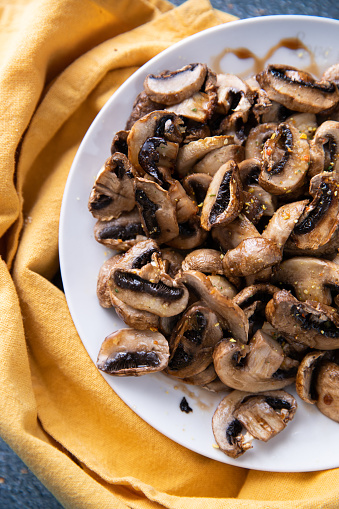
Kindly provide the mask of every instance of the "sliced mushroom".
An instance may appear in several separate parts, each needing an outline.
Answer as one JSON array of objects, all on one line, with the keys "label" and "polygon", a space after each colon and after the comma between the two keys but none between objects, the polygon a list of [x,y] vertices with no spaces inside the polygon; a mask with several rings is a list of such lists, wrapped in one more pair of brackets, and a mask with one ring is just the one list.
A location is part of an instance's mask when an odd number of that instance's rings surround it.
[{"label": "sliced mushroom", "polygon": [[179,103],[199,91],[205,81],[207,70],[206,64],[197,63],[193,63],[174,71],[164,71],[156,75],[152,74],[148,75],[144,81],[144,88],[149,98],[155,102],[167,105],[171,105]]},{"label": "sliced mushroom", "polygon": [[249,238],[242,241],[240,243],[237,247],[226,252],[222,261],[224,272],[226,277],[241,276],[249,276],[257,273],[269,267],[272,267],[277,264],[282,260],[282,254],[280,249],[274,241],[260,237],[256,238]]},{"label": "sliced mushroom", "polygon": [[[268,391],[259,395],[256,395],[246,392],[235,390],[225,397],[219,404],[212,418],[212,428],[215,439],[219,447],[224,453],[233,458],[237,458],[252,447],[251,442],[255,438],[267,441],[285,428],[287,423],[293,419],[297,408],[297,404],[294,398],[289,394],[284,391]],[[245,435],[241,434],[244,426],[247,431]]]},{"label": "sliced mushroom", "polygon": [[324,81],[334,82],[338,87],[339,85],[339,64],[335,64],[326,69],[321,78],[323,82]]},{"label": "sliced mushroom", "polygon": [[136,97],[136,98],[132,108],[132,111],[126,123],[125,129],[130,130],[136,121],[140,119],[150,113],[154,111],[158,111],[164,108],[164,106],[151,100],[144,90]]},{"label": "sliced mushroom", "polygon": [[297,374],[296,379],[296,390],[299,397],[304,401],[308,403],[312,404],[316,403],[317,399],[317,395],[315,391],[314,380],[317,369],[322,361],[329,358],[329,352],[323,351],[312,351],[305,356],[300,363]]},{"label": "sliced mushroom", "polygon": [[239,216],[229,224],[215,227],[212,230],[212,236],[213,240],[217,242],[221,248],[223,252],[227,252],[230,249],[236,248],[243,240],[250,238],[260,238],[261,236],[254,224],[243,214],[239,214]]},{"label": "sliced mushroom", "polygon": [[322,123],[316,131],[310,146],[311,163],[309,173],[311,177],[324,171],[333,172],[337,177],[339,174],[339,122],[329,120]]},{"label": "sliced mushroom", "polygon": [[313,198],[313,200],[305,209],[294,229],[289,240],[287,248],[292,249],[296,249],[311,253],[321,249],[335,252],[337,245],[336,238],[339,221],[339,201],[338,184],[337,180],[326,174],[326,172],[312,177],[310,185],[310,193]]},{"label": "sliced mushroom", "polygon": [[229,73],[217,74],[217,85],[218,103],[219,111],[226,115],[235,115],[242,118],[246,122],[248,118],[248,115],[254,100],[254,95],[247,83],[237,76]]},{"label": "sliced mushroom", "polygon": [[161,371],[167,366],[169,357],[169,350],[168,343],[164,336],[158,332],[150,331],[141,331],[130,328],[118,330],[106,337],[100,349],[97,361],[97,365],[100,370],[111,375],[120,376],[139,376],[149,373]]},{"label": "sliced mushroom", "polygon": [[202,248],[197,250],[191,251],[185,258],[182,264],[182,270],[196,270],[204,273],[213,274],[223,274],[222,261],[220,256],[220,252],[216,250],[207,248]]},{"label": "sliced mushroom", "polygon": [[243,161],[245,157],[245,152],[244,147],[239,145],[234,144],[230,144],[224,146],[220,148],[215,149],[210,152],[200,160],[197,164],[193,166],[193,171],[196,173],[205,173],[213,177],[222,165],[231,160],[234,160],[237,164]]},{"label": "sliced mushroom", "polygon": [[316,81],[311,74],[300,70],[294,67],[274,64],[276,65],[270,65],[262,72],[255,77],[259,83],[266,91],[270,99],[277,102],[294,111],[316,113],[332,108],[339,102],[339,92],[334,83],[326,81]]},{"label": "sliced mushroom", "polygon": [[213,363],[212,363],[205,369],[199,373],[196,374],[191,376],[186,377],[182,379],[182,382],[192,385],[207,386],[205,385],[209,384],[217,379],[217,375],[214,368]]},{"label": "sliced mushroom", "polygon": [[308,199],[303,201],[295,202],[284,205],[277,209],[270,220],[262,234],[262,237],[271,240],[282,250],[286,242],[308,203]]},{"label": "sliced mushroom", "polygon": [[317,408],[325,415],[334,421],[339,422],[339,367],[337,363],[333,362],[326,362],[320,368],[317,376],[316,389],[318,395],[317,404]]},{"label": "sliced mushroom", "polygon": [[107,308],[111,308],[113,304],[111,298],[108,283],[110,276],[111,271],[114,266],[121,257],[122,256],[118,254],[111,257],[103,263],[100,269],[97,280],[97,295],[99,303],[102,307]]},{"label": "sliced mushroom", "polygon": [[207,192],[203,205],[201,215],[201,224],[204,229],[211,230],[212,226],[229,223],[239,215],[243,205],[242,187],[239,175],[239,170],[237,164],[233,161],[229,161],[220,167],[214,176]]},{"label": "sliced mushroom", "polygon": [[103,220],[109,220],[119,217],[122,213],[131,211],[135,206],[133,186],[133,181],[135,170],[125,155],[116,151],[111,157],[106,160],[105,164],[98,174],[89,198],[88,207],[94,217]]},{"label": "sliced mushroom", "polygon": [[168,262],[168,266],[167,271],[170,276],[174,278],[177,273],[181,270],[181,266],[184,259],[184,256],[179,252],[174,249],[170,248],[162,248],[161,251],[161,257],[164,262]]},{"label": "sliced mushroom", "polygon": [[231,299],[221,294],[212,284],[206,275],[198,271],[189,270],[187,271],[183,271],[181,275],[178,275],[176,279],[180,282],[185,284],[197,294],[198,298],[205,302],[208,307],[214,312],[216,313],[223,329],[227,330],[241,342],[246,343],[248,338],[248,321],[244,313],[239,306],[233,303]]},{"label": "sliced mushroom", "polygon": [[235,296],[237,292],[235,286],[232,284],[223,276],[215,274],[211,274],[207,276],[213,287],[214,287],[223,295],[231,299],[233,299]]},{"label": "sliced mushroom", "polygon": [[161,137],[151,137],[146,139],[146,140],[140,149],[138,157],[139,165],[141,167],[145,174],[147,174],[159,184],[167,190],[167,181],[171,173],[174,169],[179,147],[178,143],[170,142]]},{"label": "sliced mushroom", "polygon": [[294,126],[299,132],[302,137],[306,137],[309,141],[313,139],[316,130],[318,126],[317,121],[317,116],[313,113],[295,113],[286,119],[287,123]]},{"label": "sliced mushroom", "polygon": [[223,333],[217,317],[207,306],[200,302],[196,302],[187,309],[176,326],[169,341],[170,353],[170,358],[165,372],[171,375],[180,378],[190,377],[202,372],[211,364],[213,351],[215,345],[222,337]]},{"label": "sliced mushroom", "polygon": [[94,228],[94,238],[100,243],[112,249],[115,249],[119,251],[126,251],[134,245],[139,242],[147,239],[140,220],[140,216],[136,207],[130,212],[122,213],[118,218],[108,221],[98,220]]},{"label": "sliced mushroom", "polygon": [[188,291],[184,285],[170,277],[162,268],[161,258],[158,263],[159,256],[156,252],[151,254],[151,263],[139,265],[133,259],[130,253],[125,254],[114,267],[111,273],[110,283],[111,293],[115,292],[120,300],[136,309],[149,311],[159,316],[174,316],[180,313],[186,308],[188,301]]},{"label": "sliced mushroom", "polygon": [[176,215],[178,223],[182,223],[186,222],[198,213],[199,210],[197,205],[187,194],[184,188],[178,180],[174,179],[168,179],[169,186],[168,191],[170,198],[172,202],[175,207]]},{"label": "sliced mushroom", "polygon": [[331,307],[312,301],[300,302],[286,290],[282,290],[274,294],[273,299],[266,305],[266,315],[267,319],[275,329],[282,332],[289,341],[296,341],[312,348],[331,350],[339,348],[339,314]]},{"label": "sliced mushroom", "polygon": [[331,306],[332,301],[331,290],[339,291],[339,266],[333,262],[312,257],[294,257],[282,262],[274,275],[273,280],[294,287],[296,298],[301,301],[312,300]]},{"label": "sliced mushroom", "polygon": [[176,165],[176,170],[180,178],[185,177],[192,169],[194,165],[211,151],[229,144],[232,139],[228,136],[224,135],[207,137],[186,144],[179,149]]},{"label": "sliced mushroom", "polygon": [[270,139],[265,142],[262,155],[262,169],[259,178],[259,184],[266,190],[275,195],[290,193],[303,185],[306,173],[308,169],[310,158],[308,141],[302,137],[297,129],[291,125],[286,123],[281,123],[272,135]]},{"label": "sliced mushroom", "polygon": [[248,135],[245,145],[245,159],[261,159],[261,153],[263,149],[264,144],[272,135],[275,131],[277,127],[277,123],[263,123],[251,129]]},{"label": "sliced mushroom", "polygon": [[129,132],[128,130],[120,130],[114,135],[111,146],[111,153],[112,155],[117,152],[121,153],[127,156],[128,154],[128,150],[127,139]]},{"label": "sliced mushroom", "polygon": [[253,392],[260,392],[266,390],[271,390],[280,389],[289,385],[294,382],[297,371],[298,362],[294,369],[286,371],[281,368],[285,356],[279,343],[270,336],[261,330],[257,331],[246,346],[233,338],[220,341],[214,350],[213,355],[214,366],[220,380],[226,385],[235,389]]},{"label": "sliced mushroom", "polygon": [[212,176],[202,173],[193,173],[188,175],[183,179],[182,184],[187,193],[193,201],[194,201],[199,205],[197,206],[201,208],[207,193],[207,191],[212,180]]},{"label": "sliced mushroom", "polygon": [[135,182],[135,198],[140,215],[143,228],[148,238],[156,239],[159,244],[166,242],[176,237],[179,233],[179,228],[176,216],[176,209],[167,191],[166,191],[155,182],[141,178],[136,177]]},{"label": "sliced mushroom", "polygon": [[[139,156],[141,150],[143,149],[145,154],[142,158],[147,160],[147,152],[145,144],[148,139],[156,138],[163,141],[156,146],[153,145],[153,149],[157,151],[159,158],[157,165],[160,166],[164,163],[164,158],[160,159],[162,150],[166,152],[165,148],[168,143],[174,144],[182,142],[184,128],[182,120],[173,113],[163,110],[155,110],[144,116],[135,122],[131,128],[127,138],[128,150],[128,157],[133,166],[143,175],[145,171],[140,163]],[[170,154],[173,159],[173,150],[176,145],[168,145],[171,150]],[[153,152],[153,159],[157,156]]]}]

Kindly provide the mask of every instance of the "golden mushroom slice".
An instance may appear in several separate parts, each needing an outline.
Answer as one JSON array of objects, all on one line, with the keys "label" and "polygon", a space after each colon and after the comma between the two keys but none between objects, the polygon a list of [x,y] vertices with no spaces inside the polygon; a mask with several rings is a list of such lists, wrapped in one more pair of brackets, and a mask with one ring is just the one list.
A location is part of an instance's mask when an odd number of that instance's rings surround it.
[{"label": "golden mushroom slice", "polygon": [[97,361],[97,365],[100,370],[111,375],[120,376],[139,376],[154,372],[162,371],[167,365],[169,357],[169,352],[168,343],[164,336],[158,332],[148,330],[142,331],[130,328],[118,330],[106,337],[100,349]]},{"label": "golden mushroom slice", "polygon": [[[223,398],[219,404],[212,418],[212,428],[215,439],[221,451],[230,457],[237,458],[253,447],[252,444],[253,439],[261,440],[265,442],[272,438],[284,429],[289,421],[293,419],[297,408],[297,404],[293,396],[282,390],[272,391],[256,394],[249,392],[235,390]],[[241,433],[245,427],[246,434]]]}]

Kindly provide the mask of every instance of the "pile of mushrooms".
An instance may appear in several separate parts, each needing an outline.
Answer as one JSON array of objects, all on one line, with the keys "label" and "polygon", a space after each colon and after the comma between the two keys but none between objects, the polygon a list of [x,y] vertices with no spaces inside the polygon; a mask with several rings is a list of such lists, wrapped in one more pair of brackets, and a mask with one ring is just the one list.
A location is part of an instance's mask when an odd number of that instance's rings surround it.
[{"label": "pile of mushrooms", "polygon": [[98,369],[115,376],[141,375],[160,371],[173,378],[214,391],[227,392],[213,415],[212,427],[219,449],[234,459],[250,448],[253,439],[267,441],[285,428],[296,412],[297,400],[284,389],[294,384],[301,399],[318,407],[326,416],[339,422],[339,195],[339,64],[328,69],[319,81],[304,71],[281,65],[270,65],[260,73],[245,80],[231,74],[216,74],[203,63],[193,63],[180,69],[147,76],[124,129],[114,135],[110,156],[99,172],[89,198],[89,210],[97,220],[94,230],[95,240],[115,251],[102,267],[98,277],[97,294],[101,306],[114,309],[128,327],[111,333],[103,342],[98,357]]}]

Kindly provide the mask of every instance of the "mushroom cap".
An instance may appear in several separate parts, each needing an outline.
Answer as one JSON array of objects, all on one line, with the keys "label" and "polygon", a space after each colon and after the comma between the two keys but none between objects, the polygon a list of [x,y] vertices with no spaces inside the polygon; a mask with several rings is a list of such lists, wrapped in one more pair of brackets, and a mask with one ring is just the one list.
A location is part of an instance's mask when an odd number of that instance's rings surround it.
[{"label": "mushroom cap", "polygon": [[182,266],[182,270],[196,270],[204,273],[211,274],[223,274],[222,262],[221,257],[221,253],[215,249],[205,248],[201,248],[196,250],[192,251],[187,255],[183,261]]},{"label": "mushroom cap", "polygon": [[[224,453],[233,458],[237,458],[252,447],[251,443],[254,438],[260,439],[266,441],[274,436],[285,428],[287,423],[293,419],[297,408],[297,404],[294,398],[289,394],[283,390],[269,391],[256,395],[249,392],[235,390],[222,399],[215,412],[212,419],[212,428],[215,439],[219,447]],[[242,435],[243,425],[247,431],[246,435]]]},{"label": "mushroom cap", "polygon": [[101,347],[98,355],[97,364],[98,368],[108,374],[118,376],[138,376],[163,370],[167,365],[169,357],[169,352],[168,343],[164,336],[158,332],[148,330],[142,331],[130,328],[118,330],[106,337]]},{"label": "mushroom cap", "polygon": [[206,77],[207,69],[206,64],[196,63],[192,63],[174,71],[164,71],[156,75],[150,74],[144,79],[144,88],[149,98],[155,102],[167,105],[171,105],[179,103],[199,91],[203,84]]},{"label": "mushroom cap", "polygon": [[320,368],[317,374],[316,389],[318,395],[318,399],[316,404],[318,409],[325,415],[334,421],[339,422],[339,367],[337,363],[329,361],[323,364]]},{"label": "mushroom cap", "polygon": [[294,111],[316,113],[332,108],[339,102],[339,91],[333,83],[326,81],[316,81],[311,74],[291,66],[279,65],[275,64],[267,66],[263,72],[257,74],[256,78],[260,85],[267,93],[270,99],[277,102]]}]

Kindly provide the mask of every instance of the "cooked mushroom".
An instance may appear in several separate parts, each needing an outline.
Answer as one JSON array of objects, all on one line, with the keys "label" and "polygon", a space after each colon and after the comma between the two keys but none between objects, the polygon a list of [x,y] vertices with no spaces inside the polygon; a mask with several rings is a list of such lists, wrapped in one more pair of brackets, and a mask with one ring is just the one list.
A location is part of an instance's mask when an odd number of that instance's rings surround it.
[{"label": "cooked mushroom", "polygon": [[122,213],[118,218],[108,221],[98,220],[94,228],[94,238],[100,243],[118,251],[126,251],[134,245],[139,242],[147,239],[140,220],[140,216],[136,207],[130,212]]},{"label": "cooked mushroom", "polygon": [[179,147],[178,143],[170,142],[161,137],[151,137],[146,139],[146,140],[140,149],[138,157],[139,165],[146,174],[147,174],[166,189],[167,189],[167,181],[174,169]]},{"label": "cooked mushroom", "polygon": [[167,247],[169,248],[162,248],[161,251],[161,257],[164,262],[168,261],[168,265],[167,272],[170,276],[174,278],[181,268],[182,263],[184,259],[184,257],[181,253],[174,249]]},{"label": "cooked mushroom", "polygon": [[286,123],[294,126],[299,132],[301,136],[306,137],[309,141],[313,139],[316,130],[318,126],[317,121],[317,116],[313,113],[295,113],[286,119]]},{"label": "cooked mushroom", "polygon": [[[225,397],[219,404],[212,418],[212,427],[215,439],[221,451],[233,458],[237,458],[253,446],[251,444],[254,438],[267,441],[285,428],[288,422],[292,420],[295,414],[297,408],[297,404],[294,398],[289,394],[283,390],[269,391],[258,395],[247,392],[235,390]],[[243,426],[248,433],[242,434]]]},{"label": "cooked mushroom", "polygon": [[114,135],[111,146],[111,153],[112,155],[117,152],[122,153],[127,156],[128,154],[128,150],[127,139],[129,132],[128,130],[120,130]]},{"label": "cooked mushroom", "polygon": [[166,242],[176,237],[179,233],[179,228],[176,215],[176,209],[167,191],[166,191],[155,182],[146,179],[135,177],[135,198],[140,215],[143,228],[148,238],[156,239],[159,244]]},{"label": "cooked mushroom", "polygon": [[331,121],[330,120],[322,123],[318,128],[310,145],[311,164],[310,166],[309,173],[311,177],[324,171],[332,172],[337,175],[339,174],[339,122]]},{"label": "cooked mushroom", "polygon": [[226,225],[222,225],[212,228],[212,239],[218,243],[223,252],[227,252],[228,250],[236,247],[244,240],[250,238],[260,238],[261,236],[254,224],[243,214],[239,214],[237,218],[230,223]]},{"label": "cooked mushroom", "polygon": [[205,302],[208,307],[214,312],[216,313],[223,329],[227,330],[241,342],[246,343],[248,338],[248,321],[244,313],[239,306],[233,303],[231,299],[221,294],[212,284],[206,275],[198,271],[189,270],[187,271],[183,271],[181,275],[178,275],[176,279],[180,282],[185,284],[197,294],[198,298]]},{"label": "cooked mushroom", "polygon": [[114,266],[121,257],[122,256],[118,254],[111,257],[103,263],[100,269],[97,280],[97,295],[99,303],[102,307],[107,308],[111,308],[113,304],[111,298],[108,283],[110,276],[111,271]]},{"label": "cooked mushroom", "polygon": [[339,266],[335,263],[330,261],[312,257],[293,257],[281,263],[273,277],[273,281],[282,283],[294,287],[296,298],[301,301],[312,300],[331,306],[332,300],[331,290],[339,291]]},{"label": "cooked mushroom", "polygon": [[233,160],[237,163],[239,163],[243,161],[245,157],[245,152],[244,147],[239,145],[234,144],[230,144],[213,150],[203,157],[198,163],[193,166],[193,171],[196,173],[205,173],[213,177],[220,167],[228,161]]},{"label": "cooked mushroom", "polygon": [[262,237],[272,241],[282,250],[286,242],[308,203],[308,200],[302,200],[302,201],[290,203],[282,206],[276,210],[262,234]]},{"label": "cooked mushroom", "polygon": [[269,65],[263,72],[259,73],[256,77],[261,87],[265,89],[270,99],[277,102],[294,111],[316,113],[332,108],[339,102],[339,92],[334,83],[326,81],[316,81],[311,74],[293,67],[274,64],[276,65]]},{"label": "cooked mushroom", "polygon": [[178,378],[183,378],[193,376],[204,371],[211,364],[213,351],[216,344],[222,337],[223,333],[217,317],[208,307],[201,302],[197,302],[187,309],[176,326],[169,341],[170,358],[165,372]]},{"label": "cooked mushroom", "polygon": [[[153,150],[159,155],[159,161],[156,163],[158,167],[166,163],[165,158],[169,156],[173,159],[174,153],[177,144],[181,142],[183,138],[183,121],[173,113],[163,110],[156,110],[144,116],[135,122],[131,128],[127,138],[128,150],[128,157],[133,166],[143,175],[145,171],[140,163],[139,156],[141,150],[143,149],[144,153],[143,157],[146,161],[144,161],[143,166],[147,163],[147,152],[145,144],[148,139],[156,138],[162,140],[159,145],[153,146]],[[153,152],[152,159],[158,156]],[[163,152],[166,157],[161,157]],[[169,147],[169,153],[166,153]]]},{"label": "cooked mushroom", "polygon": [[288,249],[293,250],[302,250],[305,254],[320,251],[333,252],[337,249],[337,233],[339,221],[339,202],[338,183],[336,179],[331,177],[330,174],[322,173],[312,178],[310,184],[310,194],[314,199],[305,209],[294,229],[287,245]]},{"label": "cooked mushroom", "polygon": [[103,220],[109,220],[119,217],[122,213],[131,211],[135,206],[133,185],[133,179],[135,171],[132,165],[124,154],[117,152],[107,159],[103,167],[99,172],[89,198],[88,208],[94,217]]},{"label": "cooked mushroom", "polygon": [[263,123],[251,129],[248,135],[245,145],[245,159],[261,159],[261,153],[263,149],[264,144],[272,135],[275,131],[277,127],[277,123]]},{"label": "cooked mushroom", "polygon": [[247,83],[237,76],[232,74],[225,73],[217,75],[217,83],[218,107],[221,112],[226,115],[235,115],[242,118],[246,122],[248,118],[248,115],[254,99],[254,95]]},{"label": "cooked mushroom", "polygon": [[223,276],[215,274],[211,274],[207,276],[213,287],[214,287],[223,295],[231,299],[235,298],[234,297],[237,293],[235,286],[231,283]]},{"label": "cooked mushroom", "polygon": [[257,331],[246,346],[233,338],[221,340],[214,350],[213,355],[214,366],[220,380],[226,385],[235,389],[253,392],[260,392],[266,390],[271,390],[280,389],[289,385],[295,380],[297,369],[299,363],[295,361],[294,369],[285,370],[281,368],[285,356],[281,347],[278,342],[269,335],[261,330]]},{"label": "cooked mushroom", "polygon": [[164,336],[158,332],[148,330],[144,331],[128,328],[119,330],[106,337],[100,349],[97,361],[97,365],[100,370],[111,375],[120,376],[139,376],[149,373],[161,371],[167,366],[169,357],[169,350],[168,343]]},{"label": "cooked mushroom", "polygon": [[167,105],[177,104],[191,96],[200,90],[205,80],[207,71],[207,67],[205,64],[197,63],[193,63],[174,71],[164,71],[156,75],[150,74],[144,79],[144,88],[149,98],[155,102]]},{"label": "cooked mushroom", "polygon": [[188,300],[188,292],[184,285],[171,278],[164,270],[162,261],[156,244],[149,241],[139,243],[122,256],[113,268],[109,282],[112,294],[116,293],[118,298],[125,303],[137,309],[142,310],[149,311],[159,316],[173,316],[179,314],[186,308]]},{"label": "cooked mushroom", "polygon": [[275,329],[282,332],[289,341],[296,341],[312,348],[331,350],[339,348],[339,314],[331,307],[312,301],[301,302],[290,294],[288,290],[282,290],[274,294],[273,299],[266,305],[266,315],[267,319]]},{"label": "cooked mushroom", "polygon": [[212,226],[229,223],[239,215],[243,205],[242,187],[239,175],[239,170],[237,164],[231,160],[220,167],[214,176],[207,192],[203,205],[201,215],[201,224],[204,229],[211,230]]},{"label": "cooked mushroom", "polygon": [[264,144],[262,156],[262,169],[259,178],[259,184],[266,190],[275,195],[279,195],[289,193],[302,186],[308,169],[310,158],[308,141],[302,137],[297,129],[290,124],[285,123],[281,123],[271,137]]},{"label": "cooked mushroom", "polygon": [[158,111],[164,108],[164,106],[151,100],[144,90],[136,97],[131,113],[126,123],[125,129],[129,131],[136,121],[140,119],[150,113],[157,110]]},{"label": "cooked mushroom", "polygon": [[240,243],[237,247],[226,252],[222,261],[224,272],[226,277],[241,276],[249,276],[257,273],[269,267],[272,267],[277,264],[282,260],[282,254],[280,249],[275,242],[269,239],[259,237],[255,238],[249,238],[242,241]]},{"label": "cooked mushroom", "polygon": [[214,368],[213,363],[211,363],[207,368],[200,372],[194,375],[186,377],[181,379],[182,381],[183,382],[192,385],[207,386],[205,385],[209,384],[217,379],[217,375]]},{"label": "cooked mushroom", "polygon": [[223,135],[218,136],[208,137],[202,139],[190,142],[179,148],[176,164],[176,170],[180,178],[185,177],[191,170],[196,163],[211,151],[229,144],[232,140],[229,136]]},{"label": "cooked mushroom", "polygon": [[182,184],[187,193],[193,201],[194,201],[199,205],[197,206],[201,208],[203,202],[206,196],[208,188],[212,180],[212,176],[202,173],[193,173],[188,175],[183,179]]},{"label": "cooked mushroom", "polygon": [[314,377],[321,362],[325,359],[329,359],[330,353],[325,351],[312,351],[305,355],[305,356],[300,363],[297,374],[296,379],[296,389],[297,393],[302,400],[308,403],[312,404],[316,403],[317,398],[317,394],[315,392]]},{"label": "cooked mushroom", "polygon": [[176,216],[178,223],[184,223],[193,217],[198,213],[199,209],[196,203],[189,197],[184,188],[178,180],[174,179],[169,179],[168,182],[169,185],[168,190],[169,196],[174,206],[175,206]]},{"label": "cooked mushroom", "polygon": [[223,274],[222,263],[219,251],[212,249],[206,248],[202,248],[197,250],[191,251],[185,258],[182,264],[182,270],[196,270],[204,273],[213,274]]},{"label": "cooked mushroom", "polygon": [[327,81],[332,82],[339,86],[339,64],[335,64],[326,69],[321,78],[322,81]]}]

